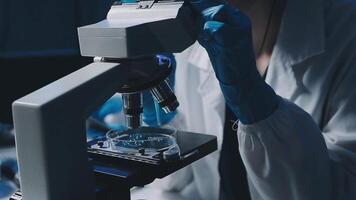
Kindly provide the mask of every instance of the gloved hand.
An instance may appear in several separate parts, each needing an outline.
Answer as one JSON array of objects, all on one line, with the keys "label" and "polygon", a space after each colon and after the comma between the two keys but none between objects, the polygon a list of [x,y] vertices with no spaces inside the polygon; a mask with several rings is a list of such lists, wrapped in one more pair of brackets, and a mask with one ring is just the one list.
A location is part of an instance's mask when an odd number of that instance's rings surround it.
[{"label": "gloved hand", "polygon": [[15,192],[20,186],[19,184],[18,173],[18,167],[17,162],[15,158],[1,158],[0,161],[0,199],[9,199],[9,196]]},{"label": "gloved hand", "polygon": [[205,48],[209,56],[226,101],[228,105],[242,123],[246,124],[250,124],[264,119],[274,112],[278,105],[278,97],[269,85],[266,84],[260,75],[257,70],[252,41],[251,23],[248,17],[236,9],[221,1],[207,0],[192,1],[187,0],[182,8],[183,11],[189,7],[192,11],[191,20],[195,20],[197,28],[192,27],[191,31],[197,31],[198,39],[199,43]]},{"label": "gloved hand", "polygon": [[18,165],[16,159],[8,158],[4,159],[3,157],[0,161],[0,180],[4,180],[4,179],[13,181],[14,180],[15,180],[16,175],[18,172]]},{"label": "gloved hand", "polygon": [[13,125],[5,124],[0,122],[0,146],[10,146],[15,145],[14,130]]},{"label": "gloved hand", "polygon": [[[121,130],[125,130],[126,128],[124,125],[123,104],[121,95],[117,94],[114,95],[102,105],[96,112],[91,115],[89,122],[89,127],[94,130],[104,131],[108,128],[110,129]],[[89,131],[88,134],[89,137],[94,137],[98,134],[94,131]]]}]

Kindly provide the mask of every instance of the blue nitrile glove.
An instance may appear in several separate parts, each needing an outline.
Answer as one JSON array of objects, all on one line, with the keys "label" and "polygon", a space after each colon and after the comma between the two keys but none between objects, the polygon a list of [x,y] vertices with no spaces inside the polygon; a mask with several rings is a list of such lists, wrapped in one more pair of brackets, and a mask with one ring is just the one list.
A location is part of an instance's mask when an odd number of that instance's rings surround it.
[{"label": "blue nitrile glove", "polygon": [[15,192],[18,188],[19,187],[18,174],[18,167],[16,159],[10,158],[1,158],[0,161],[0,199],[9,199],[9,196]]},{"label": "blue nitrile glove", "polygon": [[3,159],[5,158],[1,159],[0,160],[0,180],[4,180],[5,179],[10,180],[14,180],[16,175],[18,172],[18,165],[16,159],[9,158]]},{"label": "blue nitrile glove", "polygon": [[226,101],[228,105],[243,124],[250,124],[265,119],[275,111],[278,105],[278,97],[270,86],[266,84],[260,75],[257,70],[252,40],[251,22],[248,17],[236,9],[220,1],[207,0],[193,1],[186,1],[183,9],[190,7],[193,13],[194,19],[198,28],[192,28],[191,31],[198,31],[198,41],[207,51]]},{"label": "blue nitrile glove", "polygon": [[[108,120],[111,122],[108,122],[107,117],[110,115],[115,116],[119,116],[119,114],[123,112],[123,104],[121,95],[116,94],[107,101],[105,102],[103,106],[100,107],[91,117],[92,120],[89,122],[93,123],[95,123],[91,125],[97,129],[97,126],[104,127],[117,130],[124,130],[126,129],[123,117],[122,117],[121,121],[120,119],[114,119]],[[95,136],[94,132],[90,132],[89,136]]]},{"label": "blue nitrile glove", "polygon": [[[167,114],[162,110],[158,104],[153,98],[153,97],[149,91],[145,92],[143,98],[144,104],[143,117],[143,121],[148,125],[154,127],[161,126],[168,123],[173,119],[176,114],[176,112],[169,113]],[[161,54],[162,56],[170,58],[171,62],[172,72],[169,76],[168,78],[168,82],[171,88],[174,89],[175,79],[176,60],[173,54]]]},{"label": "blue nitrile glove", "polygon": [[96,118],[103,121],[105,117],[109,114],[118,113],[122,111],[123,109],[123,104],[121,96],[117,95],[115,95],[112,97],[107,101],[105,103],[94,115]]},{"label": "blue nitrile glove", "polygon": [[10,146],[15,145],[14,132],[13,125],[1,123],[0,121],[0,146]]}]

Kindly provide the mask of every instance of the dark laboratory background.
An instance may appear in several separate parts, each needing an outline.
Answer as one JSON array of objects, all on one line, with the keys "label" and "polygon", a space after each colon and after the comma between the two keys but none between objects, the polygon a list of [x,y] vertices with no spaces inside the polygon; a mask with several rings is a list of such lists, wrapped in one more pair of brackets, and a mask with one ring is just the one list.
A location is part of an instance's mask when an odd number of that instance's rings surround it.
[{"label": "dark laboratory background", "polygon": [[1,0],[0,3],[0,200],[6,200],[18,187],[16,155],[14,145],[11,105],[13,101],[29,93],[86,65],[92,61],[93,58],[81,57],[78,46],[77,31],[77,27],[97,22],[105,18],[108,11],[114,0],[37,0],[33,1],[29,0]]}]

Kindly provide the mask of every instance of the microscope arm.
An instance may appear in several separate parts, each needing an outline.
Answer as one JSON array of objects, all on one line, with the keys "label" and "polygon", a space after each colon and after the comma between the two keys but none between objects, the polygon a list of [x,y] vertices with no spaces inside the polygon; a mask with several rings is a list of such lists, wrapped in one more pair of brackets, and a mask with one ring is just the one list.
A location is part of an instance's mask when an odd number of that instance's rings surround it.
[{"label": "microscope arm", "polygon": [[20,168],[21,189],[26,200],[64,200],[62,199],[71,200],[80,199],[91,200],[95,199],[94,190],[94,183],[91,166],[88,163],[85,123],[86,118],[97,108],[116,92],[116,88],[119,88],[128,79],[127,70],[128,66],[124,66],[117,63],[93,63],[18,100],[13,103],[13,113],[15,129],[18,160]]}]

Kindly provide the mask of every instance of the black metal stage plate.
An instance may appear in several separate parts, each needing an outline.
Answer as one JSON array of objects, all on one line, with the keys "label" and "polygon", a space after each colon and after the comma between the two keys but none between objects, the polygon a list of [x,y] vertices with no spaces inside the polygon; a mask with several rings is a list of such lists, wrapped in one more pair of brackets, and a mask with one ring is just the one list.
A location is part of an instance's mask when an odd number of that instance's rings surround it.
[{"label": "black metal stage plate", "polygon": [[[89,157],[93,164],[96,181],[98,183],[118,183],[127,185],[129,187],[146,185],[157,178],[162,178],[177,171],[215,151],[217,148],[217,140],[216,136],[182,131],[177,131],[175,135],[180,151],[180,159],[169,161],[147,162],[136,159],[128,158],[124,156],[114,156],[106,155],[93,151],[88,148]],[[165,129],[161,129],[161,132],[165,132]],[[155,131],[160,130],[155,127]]]}]

